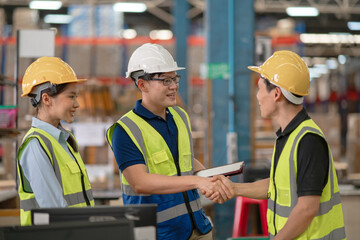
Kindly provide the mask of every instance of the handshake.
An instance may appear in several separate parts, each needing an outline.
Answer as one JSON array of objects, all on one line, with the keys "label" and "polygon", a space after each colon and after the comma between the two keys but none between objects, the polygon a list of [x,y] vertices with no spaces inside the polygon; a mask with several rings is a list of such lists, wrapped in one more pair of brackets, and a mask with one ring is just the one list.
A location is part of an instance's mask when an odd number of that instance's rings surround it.
[{"label": "handshake", "polygon": [[229,178],[222,175],[217,175],[210,178],[200,177],[200,179],[197,184],[197,189],[207,198],[216,203],[220,203],[221,204],[231,199],[235,196],[235,184],[229,180]]}]

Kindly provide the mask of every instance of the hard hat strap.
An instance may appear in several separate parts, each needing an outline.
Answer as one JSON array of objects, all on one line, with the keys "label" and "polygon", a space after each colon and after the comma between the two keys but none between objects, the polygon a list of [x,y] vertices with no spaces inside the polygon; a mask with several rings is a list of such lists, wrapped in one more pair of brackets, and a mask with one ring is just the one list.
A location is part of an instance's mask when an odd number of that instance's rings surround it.
[{"label": "hard hat strap", "polygon": [[292,103],[296,105],[299,105],[303,103],[303,101],[304,97],[299,97],[293,96],[295,95],[290,92],[280,87],[281,90],[286,99],[290,101]]},{"label": "hard hat strap", "polygon": [[293,94],[290,92],[284,89],[276,84],[275,85],[272,81],[271,83],[274,85],[280,88],[281,91],[285,98],[292,103],[296,105],[299,105],[303,103],[304,97],[298,97]]},{"label": "hard hat strap", "polygon": [[[152,78],[155,74],[150,74],[145,72],[144,70],[138,70],[140,71],[136,71],[130,74],[132,75],[130,76],[133,81],[134,81],[136,86],[137,86],[137,82],[139,78],[141,78],[145,80],[151,80]],[[156,73],[156,74],[160,74],[161,73]]]},{"label": "hard hat strap", "polygon": [[45,93],[55,94],[57,91],[57,85],[55,84],[51,84],[50,82],[46,82],[33,88],[33,89],[29,95],[31,97],[30,101],[33,107],[37,107],[39,103],[40,103],[42,98],[42,94]]},{"label": "hard hat strap", "polygon": [[304,97],[300,96],[296,96],[292,93],[284,89],[276,84],[272,81],[267,80],[262,74],[261,77],[262,78],[266,80],[271,84],[277,87],[279,87],[282,93],[287,100],[296,105],[299,105],[303,103],[303,101]]}]

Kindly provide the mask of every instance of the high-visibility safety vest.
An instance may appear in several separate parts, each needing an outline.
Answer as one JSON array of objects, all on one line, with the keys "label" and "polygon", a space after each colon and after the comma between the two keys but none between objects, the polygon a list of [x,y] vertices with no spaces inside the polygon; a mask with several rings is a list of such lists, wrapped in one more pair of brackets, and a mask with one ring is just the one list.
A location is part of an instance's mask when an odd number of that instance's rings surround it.
[{"label": "high-visibility safety vest", "polygon": [[[169,176],[181,176],[193,174],[193,164],[194,158],[192,146],[191,130],[188,116],[184,110],[176,106],[168,108],[172,115],[178,130],[178,142],[179,162],[176,164],[170,150],[162,136],[148,123],[142,118],[132,111],[128,112],[107,130],[107,139],[112,148],[112,141],[113,131],[118,123],[127,133],[144,157],[148,173],[159,174]],[[133,190],[122,174],[121,179],[124,204],[137,204],[154,203],[158,204],[157,211],[157,235],[159,240],[162,239],[189,239],[193,229],[191,218],[194,220],[197,228],[202,234],[206,234],[212,229],[211,224],[204,212],[201,206],[197,189],[171,194],[154,194],[150,195],[138,194]]]},{"label": "high-visibility safety vest", "polygon": [[27,132],[19,149],[17,161],[18,181],[18,192],[20,200],[20,213],[21,225],[31,225],[31,210],[39,207],[35,197],[34,193],[24,188],[24,176],[20,164],[20,158],[25,148],[31,139],[37,139],[49,158],[54,169],[55,175],[63,190],[63,196],[69,207],[79,207],[94,206],[94,199],[92,193],[91,187],[86,170],[85,166],[79,153],[74,151],[70,144],[66,144],[76,161],[73,160],[59,143],[50,134],[43,130],[33,127]]},{"label": "high-visibility safety vest", "polygon": [[[297,190],[297,154],[299,142],[305,134],[310,133],[317,134],[325,139],[324,135],[318,126],[310,118],[301,123],[290,135],[279,158],[278,164],[274,173],[274,154],[271,168],[269,189],[268,194],[269,198],[268,203],[267,219],[270,239],[273,239],[276,234],[283,228],[287,221],[290,214],[294,208],[298,201]],[[331,240],[346,239],[345,232],[342,209],[337,178],[330,148],[329,149],[329,168],[328,179],[320,198],[320,204],[318,212],[306,230],[296,238],[300,240],[317,239]]]}]

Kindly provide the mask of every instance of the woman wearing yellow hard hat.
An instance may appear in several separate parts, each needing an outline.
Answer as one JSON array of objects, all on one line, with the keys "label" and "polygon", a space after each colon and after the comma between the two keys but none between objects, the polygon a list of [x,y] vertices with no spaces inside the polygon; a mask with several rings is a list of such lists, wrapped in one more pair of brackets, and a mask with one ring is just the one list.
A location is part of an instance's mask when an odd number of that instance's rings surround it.
[{"label": "woman wearing yellow hard hat", "polygon": [[260,106],[261,116],[265,118],[272,118],[280,127],[277,134],[271,166],[270,177],[253,183],[233,183],[225,177],[220,177],[223,182],[233,189],[233,195],[261,199],[268,199],[267,221],[270,239],[332,239],[337,240],[346,239],[342,209],[337,178],[331,151],[321,130],[310,117],[303,106],[303,97],[309,94],[310,75],[306,64],[297,53],[289,51],[277,51],[259,67],[249,67],[249,69],[260,74],[257,97]]},{"label": "woman wearing yellow hard hat", "polygon": [[94,205],[91,187],[84,164],[79,153],[77,143],[73,135],[62,127],[60,121],[73,122],[75,113],[79,105],[77,101],[78,91],[78,83],[87,80],[77,78],[75,73],[71,67],[59,58],[53,57],[41,57],[32,63],[27,69],[23,78],[22,87],[22,97],[29,97],[32,105],[36,108],[36,115],[32,120],[32,126],[25,136],[18,151],[17,166],[19,185],[18,192],[20,199],[21,225],[31,225],[31,209],[50,207],[82,207]]}]

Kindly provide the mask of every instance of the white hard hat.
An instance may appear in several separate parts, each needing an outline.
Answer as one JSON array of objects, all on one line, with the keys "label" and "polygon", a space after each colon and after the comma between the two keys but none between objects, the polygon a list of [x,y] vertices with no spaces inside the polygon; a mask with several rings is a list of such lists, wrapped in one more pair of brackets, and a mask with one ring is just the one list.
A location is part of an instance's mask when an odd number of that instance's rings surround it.
[{"label": "white hard hat", "polygon": [[136,49],[130,58],[128,65],[128,69],[126,73],[126,78],[130,77],[131,73],[137,71],[142,70],[146,73],[151,74],[151,73],[170,72],[185,69],[184,67],[178,67],[176,63],[171,55],[165,48],[160,45],[156,44],[146,43]]}]

